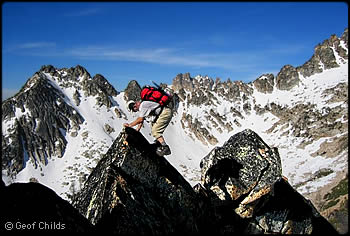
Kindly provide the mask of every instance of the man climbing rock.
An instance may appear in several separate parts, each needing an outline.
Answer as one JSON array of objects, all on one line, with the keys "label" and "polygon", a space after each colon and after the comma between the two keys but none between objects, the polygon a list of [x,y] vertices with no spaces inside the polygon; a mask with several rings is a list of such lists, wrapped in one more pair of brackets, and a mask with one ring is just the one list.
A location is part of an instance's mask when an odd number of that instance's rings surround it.
[{"label": "man climbing rock", "polygon": [[124,127],[133,127],[137,125],[136,130],[139,131],[143,125],[143,123],[146,117],[153,116],[154,118],[152,122],[152,136],[161,144],[156,150],[157,155],[162,156],[171,154],[170,148],[166,143],[164,139],[163,134],[166,128],[169,124],[171,120],[173,113],[172,109],[167,106],[161,106],[158,102],[150,101],[134,101],[132,100],[127,103],[127,109],[132,112],[139,112],[138,118],[136,118],[133,122],[129,123],[124,123]]}]

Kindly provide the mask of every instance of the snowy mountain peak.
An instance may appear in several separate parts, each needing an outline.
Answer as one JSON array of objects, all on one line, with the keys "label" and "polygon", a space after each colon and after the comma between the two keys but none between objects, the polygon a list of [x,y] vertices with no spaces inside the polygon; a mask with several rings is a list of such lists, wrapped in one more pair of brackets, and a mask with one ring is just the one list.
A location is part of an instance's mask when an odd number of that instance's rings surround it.
[{"label": "snowy mountain peak", "polygon": [[[60,193],[69,192],[67,188],[72,187],[75,180],[79,185],[82,180],[76,179],[77,176],[84,177],[95,164],[94,158],[99,158],[99,153],[104,151],[111,142],[114,136],[115,130],[126,117],[125,113],[120,108],[118,93],[102,75],[96,75],[92,78],[85,68],[81,66],[59,69],[50,65],[41,67],[40,71],[36,72],[16,95],[2,103],[2,121],[3,149],[2,160],[3,178],[6,183],[28,181],[38,181],[53,187]],[[66,180],[73,177],[74,181]]]}]

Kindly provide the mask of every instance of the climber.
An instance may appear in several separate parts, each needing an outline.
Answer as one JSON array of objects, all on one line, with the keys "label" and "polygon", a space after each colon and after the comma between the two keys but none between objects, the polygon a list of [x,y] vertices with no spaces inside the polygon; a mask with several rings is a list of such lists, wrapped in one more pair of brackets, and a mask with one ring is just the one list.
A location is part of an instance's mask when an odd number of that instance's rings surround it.
[{"label": "climber", "polygon": [[140,111],[137,119],[130,123],[124,123],[124,127],[133,127],[138,125],[136,129],[138,131],[140,130],[146,117],[153,117],[152,124],[152,135],[160,145],[156,150],[157,155],[162,156],[171,154],[170,148],[166,143],[164,139],[163,134],[166,128],[169,124],[171,120],[173,113],[172,109],[167,106],[161,106],[158,102],[150,101],[134,101],[132,100],[127,103],[127,109],[132,112]]}]

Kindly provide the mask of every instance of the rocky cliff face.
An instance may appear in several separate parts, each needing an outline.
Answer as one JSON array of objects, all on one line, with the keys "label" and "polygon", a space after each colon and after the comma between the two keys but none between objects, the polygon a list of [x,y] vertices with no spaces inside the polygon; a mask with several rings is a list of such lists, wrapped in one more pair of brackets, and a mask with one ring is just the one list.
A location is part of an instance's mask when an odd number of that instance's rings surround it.
[{"label": "rocky cliff face", "polygon": [[348,27],[344,32],[342,36],[339,39],[336,35],[332,35],[331,37],[315,47],[315,52],[311,59],[309,60],[301,66],[297,67],[297,71],[301,73],[303,76],[308,77],[316,73],[321,73],[323,70],[332,68],[339,67],[339,63],[335,55],[339,55],[341,61],[348,60],[348,51],[347,53],[348,45]]},{"label": "rocky cliff face", "polygon": [[201,163],[202,175],[201,183],[192,188],[184,178],[162,157],[157,156],[155,152],[156,144],[150,144],[139,132],[127,127],[118,137],[89,177],[82,190],[76,196],[73,204],[97,229],[118,234],[147,234],[151,235],[188,234],[186,235],[209,233],[219,234],[236,233],[290,233],[307,234],[323,232],[332,233],[336,232],[332,226],[319,214],[312,204],[295,191],[281,175],[281,163],[277,149],[271,148],[255,133],[250,130],[246,130],[233,136],[221,147],[216,148],[207,156],[203,158]]},{"label": "rocky cliff face", "polygon": [[[17,95],[15,99],[9,99],[2,103],[2,121],[11,121],[6,130],[11,135],[5,136],[3,132],[3,142],[2,169],[9,169],[10,174],[16,174],[23,169],[26,162],[26,158],[30,159],[35,166],[40,165],[37,163],[46,164],[51,156],[55,156],[62,157],[67,143],[66,139],[60,130],[68,131],[71,130],[79,130],[79,125],[84,122],[83,117],[75,111],[73,107],[64,102],[64,95],[59,90],[52,86],[43,73],[45,71],[49,71],[51,67],[43,67],[42,70],[34,74],[32,78],[27,82]],[[30,114],[21,116],[18,120],[15,113]]]}]

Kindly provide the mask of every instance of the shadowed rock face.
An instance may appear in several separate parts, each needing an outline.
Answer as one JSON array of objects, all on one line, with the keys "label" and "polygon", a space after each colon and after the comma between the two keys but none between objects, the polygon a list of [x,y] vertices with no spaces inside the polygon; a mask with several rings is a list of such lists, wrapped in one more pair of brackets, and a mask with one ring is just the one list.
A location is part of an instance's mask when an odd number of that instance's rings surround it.
[{"label": "shadowed rock face", "polygon": [[[57,232],[61,233],[70,232],[93,232],[93,225],[85,218],[68,202],[62,199],[52,190],[38,183],[15,183],[6,187],[2,181],[1,190],[1,211],[0,215],[1,231],[3,231],[6,223],[8,222],[12,223],[13,228],[9,232]],[[7,231],[9,228],[5,228]]]},{"label": "shadowed rock face", "polygon": [[73,202],[74,206],[99,229],[105,229],[110,232],[121,234],[158,234],[193,233],[198,231],[197,222],[201,211],[196,194],[188,182],[162,157],[156,155],[155,150],[158,144],[149,144],[142,134],[131,128],[127,128],[119,136],[91,174],[84,186]]},{"label": "shadowed rock face", "polygon": [[[282,176],[281,163],[277,149],[272,149],[253,131],[248,129],[233,136],[225,143],[223,147],[217,147],[208,155],[202,159],[201,164],[202,177],[201,182],[205,188],[215,192],[219,199],[223,201],[230,201],[244,198],[246,202],[250,202],[259,196],[266,194],[273,183]],[[241,212],[242,216],[248,214],[244,217],[249,217],[252,212]]]}]

